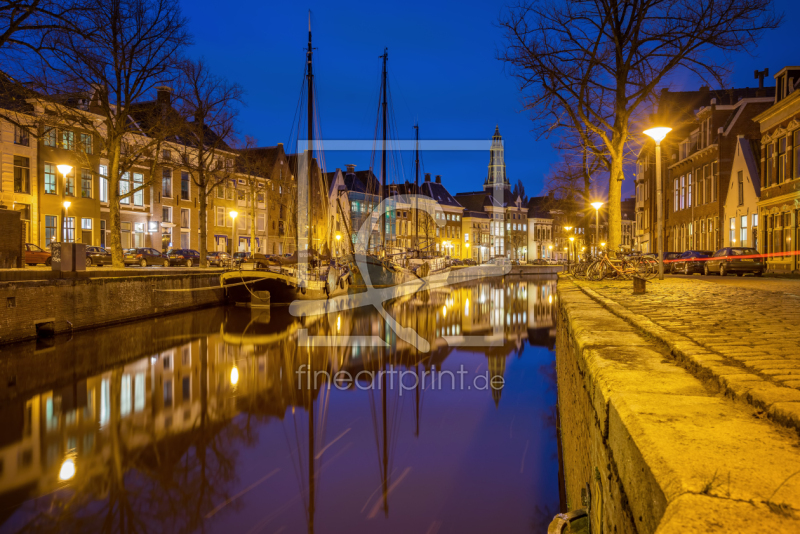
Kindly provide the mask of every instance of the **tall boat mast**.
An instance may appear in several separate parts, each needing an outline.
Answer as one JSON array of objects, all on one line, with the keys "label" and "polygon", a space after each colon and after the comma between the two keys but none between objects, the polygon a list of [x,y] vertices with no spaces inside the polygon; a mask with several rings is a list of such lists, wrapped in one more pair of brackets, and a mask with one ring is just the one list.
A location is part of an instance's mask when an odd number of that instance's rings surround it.
[{"label": "tall boat mast", "polygon": [[419,130],[418,123],[414,125],[415,133],[415,210],[415,229],[414,248],[417,253],[417,257],[419,257],[419,220],[418,197],[420,193],[419,190]]},{"label": "tall boat mast", "polygon": [[[387,127],[387,70],[388,48],[385,48],[384,53],[381,57],[383,59],[382,82],[382,152],[381,175],[380,185],[381,187],[381,202],[386,198],[385,188],[387,184],[387,171],[386,167],[387,149],[387,140],[388,136]],[[381,245],[385,251],[386,226],[387,218],[384,214],[380,229],[381,241]]]},{"label": "tall boat mast", "polygon": [[308,132],[307,136],[308,146],[308,198],[307,202],[308,206],[308,221],[310,248],[313,248],[314,242],[312,209],[313,187],[312,162],[313,156],[313,129],[314,119],[313,96],[313,68],[312,53],[313,55],[311,24],[311,12],[309,9],[308,20],[308,37],[307,60],[307,90],[308,96]]}]

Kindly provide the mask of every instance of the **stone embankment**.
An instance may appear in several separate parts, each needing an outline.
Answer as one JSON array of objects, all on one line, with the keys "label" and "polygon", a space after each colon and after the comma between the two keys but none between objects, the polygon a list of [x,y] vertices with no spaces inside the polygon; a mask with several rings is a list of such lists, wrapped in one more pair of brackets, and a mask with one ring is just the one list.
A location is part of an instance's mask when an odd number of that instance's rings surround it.
[{"label": "stone embankment", "polygon": [[111,324],[224,303],[226,294],[220,286],[218,273],[201,271],[185,272],[173,272],[154,270],[150,273],[144,272],[128,275],[126,271],[116,271],[126,276],[86,276],[87,273],[74,273],[82,276],[34,280],[0,281],[0,344]]},{"label": "stone embankment", "polygon": [[765,293],[720,286],[693,280],[670,280],[648,284],[648,294],[633,296],[631,282],[583,283],[561,275],[558,286],[558,319],[557,356],[559,419],[568,509],[588,508],[593,532],[645,533],[730,532],[800,532],[800,447],[796,411],[800,395],[789,371],[799,362],[797,301],[793,306],[767,298]]}]

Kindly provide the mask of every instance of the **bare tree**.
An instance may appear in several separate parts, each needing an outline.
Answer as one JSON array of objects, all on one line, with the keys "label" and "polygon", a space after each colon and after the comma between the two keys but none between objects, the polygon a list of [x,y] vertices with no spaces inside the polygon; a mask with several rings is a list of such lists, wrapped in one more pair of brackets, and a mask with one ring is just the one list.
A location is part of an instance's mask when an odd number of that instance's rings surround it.
[{"label": "bare tree", "polygon": [[[102,154],[108,161],[110,224],[110,242],[113,266],[123,267],[120,230],[120,201],[150,187],[156,160],[154,156],[171,132],[172,124],[164,107],[145,101],[153,100],[156,86],[174,80],[180,55],[190,38],[177,0],[83,0],[85,8],[70,15],[70,25],[78,30],[50,32],[47,49],[53,51],[43,55],[39,70],[29,70],[30,78],[38,91],[51,97],[51,110],[70,110],[69,100],[64,100],[63,95],[91,94],[88,110],[95,118],[82,126],[90,130],[101,143]],[[147,181],[126,188],[122,178],[135,166],[147,165],[152,170]]]},{"label": "bare tree", "polygon": [[539,110],[535,119],[546,122],[545,129],[561,125],[584,130],[597,138],[609,158],[609,248],[616,248],[621,239],[621,192],[625,151],[630,138],[637,138],[630,123],[642,106],[669,77],[679,71],[693,72],[705,81],[712,79],[721,85],[730,66],[709,56],[710,51],[734,52],[748,49],[756,43],[765,30],[777,27],[783,18],[772,11],[772,0],[620,0],[525,0],[511,7],[498,23],[505,33],[506,48],[498,57],[508,64],[527,97],[526,106]]},{"label": "bare tree", "polygon": [[181,124],[177,140],[173,145],[177,149],[181,165],[188,169],[198,192],[200,242],[199,247],[201,267],[207,267],[207,225],[209,197],[215,188],[233,177],[235,173],[234,159],[235,151],[231,146],[235,140],[236,104],[242,102],[243,88],[211,73],[207,64],[203,59],[196,61],[186,59],[181,62],[179,71],[178,110],[181,117]]},{"label": "bare tree", "polygon": [[74,31],[78,29],[72,24],[75,14],[85,9],[88,5],[82,0],[1,0],[0,5],[0,48],[4,53],[13,52],[33,52],[37,54],[48,48],[48,38],[50,32]]}]

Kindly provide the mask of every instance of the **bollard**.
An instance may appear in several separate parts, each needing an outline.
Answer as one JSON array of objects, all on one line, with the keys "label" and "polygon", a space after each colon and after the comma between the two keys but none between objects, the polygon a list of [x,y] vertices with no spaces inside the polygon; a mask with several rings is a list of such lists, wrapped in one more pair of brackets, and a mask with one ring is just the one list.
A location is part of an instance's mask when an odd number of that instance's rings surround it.
[{"label": "bollard", "polygon": [[647,281],[645,279],[638,276],[633,276],[633,284],[634,294],[646,294],[646,285]]}]

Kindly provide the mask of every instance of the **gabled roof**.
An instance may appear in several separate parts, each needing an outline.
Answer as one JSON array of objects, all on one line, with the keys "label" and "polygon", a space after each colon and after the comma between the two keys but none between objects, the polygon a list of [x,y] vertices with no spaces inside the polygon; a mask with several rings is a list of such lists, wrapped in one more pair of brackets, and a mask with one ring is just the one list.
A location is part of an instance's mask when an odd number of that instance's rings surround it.
[{"label": "gabled roof", "polygon": [[[374,195],[380,195],[380,184],[376,176],[369,170],[346,172],[339,170],[343,175],[343,180],[346,191]],[[326,173],[330,183],[334,182],[336,172]]]},{"label": "gabled roof", "polygon": [[428,196],[442,205],[460,208],[464,207],[462,206],[455,197],[453,197],[443,184],[429,181],[426,181],[420,185],[420,194]]}]

